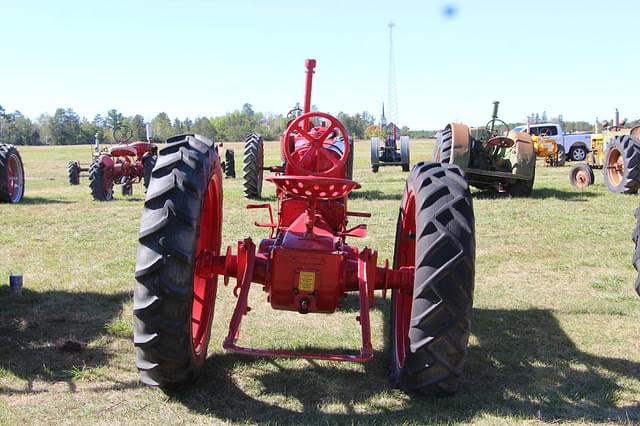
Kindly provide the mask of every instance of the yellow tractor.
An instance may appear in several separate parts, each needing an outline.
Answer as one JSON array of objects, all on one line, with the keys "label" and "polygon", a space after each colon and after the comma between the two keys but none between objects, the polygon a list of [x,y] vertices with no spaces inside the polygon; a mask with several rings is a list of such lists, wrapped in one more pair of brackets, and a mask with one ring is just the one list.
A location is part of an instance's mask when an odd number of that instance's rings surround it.
[{"label": "yellow tractor", "polygon": [[513,129],[515,131],[527,133],[530,135],[533,143],[533,148],[537,158],[545,158],[545,166],[556,167],[564,166],[566,159],[566,154],[564,146],[558,143],[557,134],[558,136],[558,126],[555,124],[547,123],[545,124],[529,124],[520,126]]},{"label": "yellow tractor", "polygon": [[540,133],[536,133],[532,127],[530,133],[533,143],[535,153],[537,157],[545,159],[545,166],[558,167],[564,166],[566,157],[566,154],[563,146],[558,144],[554,139],[548,139],[548,135],[543,131]]},{"label": "yellow tractor", "polygon": [[609,191],[616,193],[623,193],[636,194],[640,188],[640,126],[625,128],[626,121],[620,122],[618,110],[616,110],[614,123],[610,124],[605,121],[602,126],[602,131],[591,135],[591,151],[586,159],[586,163],[578,163],[573,166],[570,172],[569,178],[571,185],[575,188],[581,189],[595,183],[593,169],[603,169],[603,180]]}]

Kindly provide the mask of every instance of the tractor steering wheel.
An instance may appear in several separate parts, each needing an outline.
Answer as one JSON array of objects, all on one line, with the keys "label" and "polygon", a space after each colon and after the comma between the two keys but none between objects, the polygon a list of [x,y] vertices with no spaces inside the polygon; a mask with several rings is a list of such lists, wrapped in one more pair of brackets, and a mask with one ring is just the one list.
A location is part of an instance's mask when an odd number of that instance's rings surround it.
[{"label": "tractor steering wheel", "polygon": [[[350,145],[347,131],[338,119],[329,114],[320,112],[309,112],[301,115],[291,122],[284,135],[284,152],[287,164],[291,166],[296,174],[300,175],[327,176],[346,164],[348,158]],[[338,131],[344,139],[344,148],[340,157],[336,158],[332,150],[326,149],[333,143],[326,140],[330,138],[338,139]],[[294,156],[296,138],[308,141],[308,150],[299,156]],[[324,127],[311,127],[311,118],[320,118],[328,121],[328,125]]]},{"label": "tractor steering wheel", "polygon": [[[510,129],[508,125],[502,120],[496,118],[491,120],[486,124],[485,129],[491,136],[507,135]],[[507,130],[503,132],[498,131],[502,126]],[[490,132],[493,126],[494,132]]]},{"label": "tractor steering wheel", "polygon": [[113,128],[113,137],[116,142],[122,144],[130,141],[133,135],[133,132],[131,128],[123,124],[120,124]]}]

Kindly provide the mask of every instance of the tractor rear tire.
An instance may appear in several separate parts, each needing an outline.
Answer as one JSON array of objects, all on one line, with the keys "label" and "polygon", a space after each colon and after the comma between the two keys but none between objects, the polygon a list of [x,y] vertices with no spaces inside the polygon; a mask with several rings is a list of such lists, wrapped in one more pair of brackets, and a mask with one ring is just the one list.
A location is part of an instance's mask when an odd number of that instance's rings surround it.
[{"label": "tractor rear tire", "polygon": [[371,146],[370,148],[371,152],[370,154],[371,158],[371,162],[372,172],[376,174],[379,170],[380,156],[379,137],[372,137],[370,141]]},{"label": "tractor rear tire", "polygon": [[222,221],[222,176],[221,163],[214,142],[200,135],[184,134],[167,139],[167,144],[161,151],[148,188],[142,214],[137,252],[133,305],[134,327],[134,343],[136,350],[136,363],[142,382],[147,385],[168,388],[178,387],[194,379],[206,359],[217,290],[217,276],[205,278],[196,275],[196,265],[200,254],[207,252],[216,255],[220,254]]},{"label": "tractor rear tire", "polygon": [[234,150],[227,149],[225,152],[225,157],[224,168],[225,178],[236,178],[235,167],[235,155]]},{"label": "tractor rear tire", "polygon": [[401,147],[400,148],[401,160],[402,172],[406,172],[410,171],[410,140],[408,136],[400,136],[400,143]]},{"label": "tractor rear tire", "polygon": [[8,144],[0,143],[0,202],[18,203],[23,199],[25,188],[25,178],[23,162],[19,153],[14,145]]},{"label": "tractor rear tire", "polygon": [[243,182],[244,196],[247,198],[261,198],[262,185],[263,181],[264,145],[262,136],[256,133],[248,133],[245,139],[244,155],[243,160]]},{"label": "tractor rear tire", "polygon": [[144,157],[142,161],[143,165],[143,184],[145,188],[148,188],[152,173],[157,161],[157,154],[152,154]]},{"label": "tractor rear tire", "polygon": [[392,385],[428,396],[452,395],[457,389],[462,377],[469,337],[474,285],[475,253],[474,215],[469,187],[460,168],[454,165],[426,162],[416,164],[408,176],[397,224],[394,263],[395,270],[406,265],[416,267],[412,294],[393,289],[391,301],[390,374]]},{"label": "tractor rear tire", "polygon": [[346,178],[350,180],[354,179],[353,178],[353,174],[354,152],[354,143],[353,139],[349,136],[349,152],[346,167]]},{"label": "tractor rear tire", "polygon": [[558,149],[557,154],[558,160],[553,162],[553,166],[556,167],[562,167],[565,165],[566,159],[566,153],[563,145],[558,145]]},{"label": "tractor rear tire", "polygon": [[625,135],[621,136],[617,136],[608,145],[603,158],[603,177],[605,184],[610,191],[615,193],[636,194],[640,188],[640,140],[630,135]]},{"label": "tractor rear tire", "polygon": [[632,260],[634,267],[639,273],[634,284],[636,292],[640,297],[640,240],[640,208],[635,209],[636,225],[632,235],[632,240],[635,245],[635,250],[634,255]]},{"label": "tractor rear tire", "polygon": [[[442,163],[456,164],[463,169],[469,167],[471,151],[471,137],[467,128],[465,136],[460,135],[460,138],[467,138],[464,140],[454,141],[454,134],[450,124],[442,130],[437,133],[437,138],[436,145],[438,148],[437,159]],[[467,152],[466,157],[458,158],[461,152]],[[454,145],[456,146],[456,150],[454,151]]]},{"label": "tractor rear tire", "polygon": [[69,161],[68,166],[68,174],[69,184],[72,185],[79,185],[80,183],[80,167],[77,161]]},{"label": "tractor rear tire", "polygon": [[89,170],[89,186],[94,200],[99,201],[111,201],[113,198],[113,187],[114,183],[112,179],[110,183],[104,183],[104,164],[97,159],[91,163]]},{"label": "tractor rear tire", "polygon": [[577,163],[571,167],[569,177],[569,181],[572,187],[576,189],[583,189],[591,185],[595,182],[595,177],[592,168],[588,164],[584,163]]}]

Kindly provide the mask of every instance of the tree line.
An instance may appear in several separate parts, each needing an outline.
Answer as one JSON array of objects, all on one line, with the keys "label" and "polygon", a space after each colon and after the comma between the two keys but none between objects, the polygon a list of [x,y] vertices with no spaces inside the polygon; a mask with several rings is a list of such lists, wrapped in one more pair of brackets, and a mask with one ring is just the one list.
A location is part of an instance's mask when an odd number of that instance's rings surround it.
[{"label": "tree line", "polygon": [[[126,125],[132,132],[132,140],[146,140],[145,122],[142,115],[125,116],[115,109],[108,110],[105,115],[98,114],[91,120],[79,116],[72,108],[57,108],[53,115],[43,114],[33,121],[18,111],[9,113],[0,105],[0,141],[20,145],[69,145],[94,143],[96,136],[101,143],[114,143],[113,129],[120,125]],[[262,134],[265,140],[278,140],[285,129],[289,118],[282,114],[267,114],[254,111],[251,104],[245,103],[242,108],[221,116],[172,119],[164,112],[157,114],[150,122],[153,142],[159,143],[176,134],[194,132],[219,141],[241,141],[249,131]],[[365,111],[351,115],[340,111],[336,116],[344,125],[352,138],[359,139],[368,139],[373,136],[379,136],[382,132],[373,115]],[[549,120],[562,122],[565,131],[593,131],[593,124],[583,121],[563,121],[561,116]],[[416,138],[434,137],[436,130],[412,130],[405,126],[400,129],[400,134]],[[541,114],[533,114],[527,119],[533,123],[547,120],[546,111]],[[509,123],[511,128],[527,123]]]},{"label": "tree line", "polygon": [[[20,145],[72,145],[93,143],[97,137],[101,143],[114,143],[113,129],[121,125],[127,126],[132,132],[131,140],[146,140],[145,122],[142,115],[125,116],[115,109],[108,110],[105,115],[98,114],[91,120],[79,116],[72,108],[57,108],[53,115],[43,114],[33,121],[18,111],[8,112],[0,105],[0,141]],[[165,112],[158,113],[150,122],[153,142],[162,142],[168,138],[177,134],[191,132],[200,134],[218,141],[236,141],[243,140],[247,132],[256,132],[261,134],[265,140],[278,140],[285,129],[289,118],[281,114],[267,114],[254,111],[251,104],[245,103],[241,109],[216,117],[201,117],[180,119],[176,118],[171,119]],[[361,139],[367,137],[367,128],[374,124],[375,117],[366,111],[352,115],[341,112],[336,116],[345,126],[352,137]]]}]

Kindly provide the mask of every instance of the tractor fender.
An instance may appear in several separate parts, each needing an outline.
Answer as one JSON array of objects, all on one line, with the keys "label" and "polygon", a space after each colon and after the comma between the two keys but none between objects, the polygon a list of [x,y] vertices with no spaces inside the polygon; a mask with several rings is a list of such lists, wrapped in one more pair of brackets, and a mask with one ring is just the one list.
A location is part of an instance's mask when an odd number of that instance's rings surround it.
[{"label": "tractor fender", "polygon": [[636,138],[640,139],[640,126],[634,126],[630,131],[630,135]]},{"label": "tractor fender", "polygon": [[133,148],[136,154],[139,158],[143,158],[145,156],[149,154],[153,154],[154,150],[156,150],[155,145],[148,142],[140,141],[129,143],[128,147]]},{"label": "tractor fender", "polygon": [[510,131],[508,135],[509,138],[515,140],[515,163],[513,169],[514,174],[520,175],[528,178],[532,176],[535,167],[536,155],[533,142],[531,136],[524,132],[520,132]]},{"label": "tractor fender", "polygon": [[471,139],[468,125],[460,123],[451,123],[447,126],[452,130],[452,157],[455,164],[464,169],[467,168],[470,162],[470,151],[471,145],[470,141]]},{"label": "tractor fender", "polygon": [[105,169],[109,169],[113,168],[115,164],[112,157],[107,154],[103,154],[99,156],[97,161],[103,164]]}]

